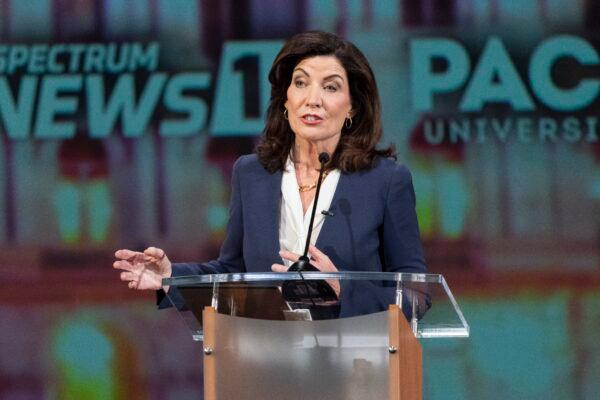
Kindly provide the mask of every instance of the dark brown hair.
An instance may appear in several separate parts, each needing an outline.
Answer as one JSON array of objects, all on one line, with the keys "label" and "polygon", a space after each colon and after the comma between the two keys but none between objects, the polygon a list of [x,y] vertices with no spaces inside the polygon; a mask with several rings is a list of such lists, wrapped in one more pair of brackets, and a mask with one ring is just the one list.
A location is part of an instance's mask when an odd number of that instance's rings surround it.
[{"label": "dark brown hair", "polygon": [[269,80],[271,84],[271,96],[264,131],[256,150],[259,160],[266,170],[272,173],[278,170],[283,170],[294,140],[294,135],[287,120],[283,115],[284,105],[287,99],[287,90],[291,82],[294,67],[304,59],[316,56],[335,56],[344,68],[348,77],[353,114],[351,128],[343,127],[341,137],[337,147],[328,164],[328,169],[337,168],[344,172],[352,172],[371,168],[377,157],[395,157],[395,150],[393,146],[383,149],[376,148],[382,134],[379,97],[374,75],[366,58],[355,45],[333,34],[320,31],[311,31],[294,35],[286,42],[276,58],[269,73]]}]

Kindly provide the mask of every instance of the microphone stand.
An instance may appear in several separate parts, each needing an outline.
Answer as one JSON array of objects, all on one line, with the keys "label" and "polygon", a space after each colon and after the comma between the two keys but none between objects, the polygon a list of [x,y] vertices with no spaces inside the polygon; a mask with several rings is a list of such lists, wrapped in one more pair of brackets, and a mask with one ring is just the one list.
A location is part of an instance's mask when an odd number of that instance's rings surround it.
[{"label": "microphone stand", "polygon": [[298,272],[301,278],[301,281],[286,281],[282,286],[282,293],[285,300],[289,302],[305,302],[309,300],[313,306],[317,306],[315,299],[322,301],[338,301],[337,296],[329,284],[323,280],[306,281],[301,273],[304,271],[319,271],[316,267],[310,263],[308,256],[308,251],[319,197],[325,165],[330,158],[328,153],[324,152],[318,155],[321,166],[314,199],[304,252],[295,263],[292,264],[288,270],[290,272]]},{"label": "microphone stand", "polygon": [[322,183],[322,175],[323,177],[325,163],[329,162],[329,154],[323,151],[319,156],[319,160],[321,164],[319,175],[316,188],[316,192],[310,219],[307,237],[303,254],[296,262],[292,264],[288,270],[291,272],[296,271],[300,272],[305,271],[318,271],[318,269],[310,263],[308,256],[307,256],[315,217],[318,200]]}]

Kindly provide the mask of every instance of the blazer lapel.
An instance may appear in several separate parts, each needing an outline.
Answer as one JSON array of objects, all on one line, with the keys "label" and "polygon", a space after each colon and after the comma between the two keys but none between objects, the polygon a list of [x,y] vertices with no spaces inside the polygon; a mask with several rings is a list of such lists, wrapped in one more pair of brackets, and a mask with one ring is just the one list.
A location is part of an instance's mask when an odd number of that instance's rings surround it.
[{"label": "blazer lapel", "polygon": [[[341,173],[329,210],[328,210],[331,214],[326,216],[317,240],[315,244],[318,249],[322,250],[327,246],[335,246],[336,242],[336,232],[339,232],[342,227],[343,219],[341,213],[340,203],[347,202],[347,197],[350,192],[351,176],[345,173]],[[321,210],[317,210],[319,213]]]}]

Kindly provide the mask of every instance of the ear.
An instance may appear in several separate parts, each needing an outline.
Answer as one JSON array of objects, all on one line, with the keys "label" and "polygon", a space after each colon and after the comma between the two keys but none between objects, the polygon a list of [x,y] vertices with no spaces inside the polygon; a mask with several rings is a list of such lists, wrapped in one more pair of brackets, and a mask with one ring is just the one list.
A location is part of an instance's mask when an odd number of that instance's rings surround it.
[{"label": "ear", "polygon": [[353,118],[355,114],[354,109],[350,109],[347,114],[346,117],[347,118]]}]

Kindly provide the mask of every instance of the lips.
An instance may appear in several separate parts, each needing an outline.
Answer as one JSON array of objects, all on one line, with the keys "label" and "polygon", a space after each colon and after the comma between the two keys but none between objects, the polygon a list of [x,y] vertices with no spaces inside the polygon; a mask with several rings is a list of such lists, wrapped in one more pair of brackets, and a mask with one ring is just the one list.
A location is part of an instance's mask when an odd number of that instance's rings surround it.
[{"label": "lips", "polygon": [[310,125],[314,125],[320,123],[324,119],[318,115],[314,114],[306,114],[301,116],[301,120],[306,124]]}]

